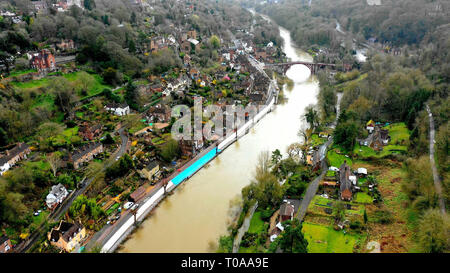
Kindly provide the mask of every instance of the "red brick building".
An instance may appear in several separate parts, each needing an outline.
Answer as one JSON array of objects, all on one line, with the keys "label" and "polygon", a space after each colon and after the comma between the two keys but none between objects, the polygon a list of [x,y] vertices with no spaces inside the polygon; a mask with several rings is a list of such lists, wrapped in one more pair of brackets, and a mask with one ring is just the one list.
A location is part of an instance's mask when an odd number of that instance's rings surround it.
[{"label": "red brick building", "polygon": [[39,71],[51,71],[55,70],[56,66],[56,63],[54,55],[48,49],[44,49],[37,53],[33,54],[30,60],[30,66],[35,69]]}]

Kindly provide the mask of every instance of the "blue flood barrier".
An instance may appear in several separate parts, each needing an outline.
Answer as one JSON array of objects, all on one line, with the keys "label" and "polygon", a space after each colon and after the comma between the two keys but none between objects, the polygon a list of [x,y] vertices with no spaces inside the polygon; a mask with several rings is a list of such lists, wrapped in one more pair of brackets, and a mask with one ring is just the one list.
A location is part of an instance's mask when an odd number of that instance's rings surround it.
[{"label": "blue flood barrier", "polygon": [[[217,152],[216,149],[213,149],[207,153],[206,154],[184,170],[182,172],[172,179],[172,183],[175,185],[179,184],[192,175],[216,156]],[[217,149],[219,152],[221,151]]]}]

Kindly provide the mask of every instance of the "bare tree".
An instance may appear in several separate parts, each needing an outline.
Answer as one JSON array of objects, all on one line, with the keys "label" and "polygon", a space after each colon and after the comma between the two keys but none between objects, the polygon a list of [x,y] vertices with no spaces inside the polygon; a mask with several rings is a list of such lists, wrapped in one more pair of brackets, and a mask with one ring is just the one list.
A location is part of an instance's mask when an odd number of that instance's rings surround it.
[{"label": "bare tree", "polygon": [[57,169],[58,170],[61,166],[62,161],[60,155],[57,153],[53,153],[48,156],[47,156],[46,160],[49,164],[53,172],[53,174],[56,178]]}]

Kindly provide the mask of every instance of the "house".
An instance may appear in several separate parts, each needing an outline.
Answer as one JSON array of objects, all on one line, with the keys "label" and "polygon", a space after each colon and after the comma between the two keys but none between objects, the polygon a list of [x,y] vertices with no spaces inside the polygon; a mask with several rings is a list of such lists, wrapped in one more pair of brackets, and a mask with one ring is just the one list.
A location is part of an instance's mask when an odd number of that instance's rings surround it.
[{"label": "house", "polygon": [[52,186],[51,190],[47,196],[46,198],[46,202],[47,206],[49,209],[53,209],[63,202],[64,199],[68,196],[68,192],[65,187],[61,184],[56,185]]},{"label": "house", "polygon": [[96,142],[92,142],[90,143],[85,145],[71,155],[69,161],[73,163],[74,169],[78,169],[82,164],[90,161],[97,155],[103,152],[103,144],[99,142],[95,143]]},{"label": "house", "polygon": [[288,220],[292,220],[294,215],[295,208],[293,204],[288,203],[290,202],[284,202],[280,207],[278,222],[283,222]]},{"label": "house", "polygon": [[118,116],[122,116],[130,114],[130,107],[125,103],[110,103],[104,106],[107,111],[113,112],[113,113]]},{"label": "house", "polygon": [[27,155],[31,153],[31,150],[29,146],[25,143],[18,143],[15,147],[11,149],[6,151],[4,155],[0,157],[0,175],[2,175],[19,161],[27,158]]},{"label": "house", "polygon": [[196,30],[192,30],[188,31],[186,37],[187,35],[187,39],[197,39],[197,34]]},{"label": "house", "polygon": [[56,44],[56,49],[57,49],[61,51],[67,51],[75,49],[75,45],[73,40],[69,39],[67,40],[63,40],[60,42]]},{"label": "house", "polygon": [[378,127],[380,126],[376,126],[375,129],[375,130],[372,136],[372,140],[369,145],[372,149],[376,151],[380,151],[383,150],[383,146],[388,144],[388,143],[390,139],[389,132],[387,129],[382,129]]},{"label": "house", "polygon": [[190,65],[191,61],[191,57],[187,54],[185,54],[183,58],[183,62],[185,66],[186,66]]},{"label": "house", "polygon": [[181,42],[180,45],[180,49],[181,51],[187,53],[185,52],[190,52],[192,48],[191,45],[191,43],[189,41],[185,40]]},{"label": "house", "polygon": [[153,53],[155,53],[159,51],[164,49],[168,49],[168,45],[165,38],[163,37],[158,37],[151,39],[150,44],[150,51]]},{"label": "house", "polygon": [[352,198],[352,191],[351,186],[352,188],[352,183],[350,179],[350,175],[351,173],[350,168],[347,164],[345,160],[344,163],[340,166],[339,171],[340,194],[341,199],[343,200],[350,201]]},{"label": "house", "polygon": [[372,120],[368,121],[366,124],[366,129],[370,132],[368,133],[372,133],[375,127],[375,122]]},{"label": "house", "polygon": [[192,67],[189,71],[189,75],[191,78],[192,79],[196,79],[200,75],[198,70],[197,69],[193,67],[193,69]]},{"label": "house", "polygon": [[191,44],[191,48],[194,48],[196,51],[199,50],[201,45],[199,41],[195,39],[189,38],[191,39],[186,40]]},{"label": "house", "polygon": [[142,186],[137,189],[132,193],[130,195],[131,200],[136,203],[138,201],[145,196],[146,192],[146,187],[144,186],[146,185]]},{"label": "house", "polygon": [[186,156],[190,157],[197,153],[203,146],[203,140],[187,140],[181,139],[179,142],[180,149],[182,154]]},{"label": "house", "polygon": [[61,221],[59,225],[51,230],[48,234],[48,239],[50,242],[50,244],[64,251],[69,252],[73,250],[78,246],[79,246],[82,240],[86,238],[86,230],[80,222],[71,223],[63,221]]},{"label": "house", "polygon": [[85,140],[89,140],[90,141],[101,136],[102,132],[102,126],[101,124],[97,124],[92,126],[90,126],[86,123],[83,123],[83,125],[81,125],[78,132],[81,137]]},{"label": "house", "polygon": [[297,199],[284,199],[282,203],[278,212],[277,224],[269,230],[270,235],[270,240],[273,242],[281,233],[284,229],[282,222],[293,219],[299,208],[301,203],[301,201]]},{"label": "house", "polygon": [[0,239],[0,253],[7,253],[11,251],[12,249],[12,245],[10,239],[6,236],[1,236]]},{"label": "house", "polygon": [[30,1],[31,4],[33,9],[34,9],[36,13],[41,14],[47,13],[48,7],[46,1]]},{"label": "house", "polygon": [[169,121],[171,117],[171,109],[165,105],[161,104],[157,104],[149,109],[147,113],[148,118],[153,122],[160,122],[164,123]]},{"label": "house", "polygon": [[56,63],[55,58],[51,51],[47,49],[44,49],[37,53],[30,54],[30,66],[35,69],[42,72],[42,71],[46,72],[53,71],[56,69]]},{"label": "house", "polygon": [[255,59],[257,59],[257,60],[262,62],[263,61],[266,59],[267,59],[267,53],[264,51],[257,51],[255,54]]},{"label": "house", "polygon": [[260,93],[251,93],[249,96],[249,100],[254,103],[257,104],[264,104],[264,94]]},{"label": "house", "polygon": [[357,171],[358,176],[363,177],[367,176],[367,169],[365,168],[358,168]]},{"label": "house", "polygon": [[159,172],[160,168],[159,163],[156,161],[151,161],[146,167],[141,170],[141,177],[149,180],[152,181],[158,178],[159,178],[160,170]]}]

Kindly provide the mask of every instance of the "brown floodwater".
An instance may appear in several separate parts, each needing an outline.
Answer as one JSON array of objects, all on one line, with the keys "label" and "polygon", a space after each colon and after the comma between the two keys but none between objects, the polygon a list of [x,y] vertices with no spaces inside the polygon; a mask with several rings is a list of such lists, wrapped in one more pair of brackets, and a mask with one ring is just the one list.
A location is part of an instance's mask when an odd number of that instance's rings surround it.
[{"label": "brown floodwater", "polygon": [[[316,102],[319,88],[317,80],[310,76],[309,69],[302,65],[295,65],[287,72],[287,76],[294,81],[294,86],[291,91],[285,88],[284,95],[288,100],[285,104],[277,105],[276,109],[268,114],[243,137],[229,147],[191,178],[180,185],[171,196],[162,201],[153,213],[121,248],[120,252],[209,252],[217,242],[219,237],[227,233],[227,227],[230,221],[230,201],[239,196],[242,188],[250,183],[260,152],[278,149],[285,154],[288,145],[299,140],[297,132],[306,123],[301,117],[304,113],[305,107]],[[313,61],[311,56],[295,48],[291,43],[290,34],[287,30],[280,28],[280,33],[285,42],[284,51],[291,60]]]}]

